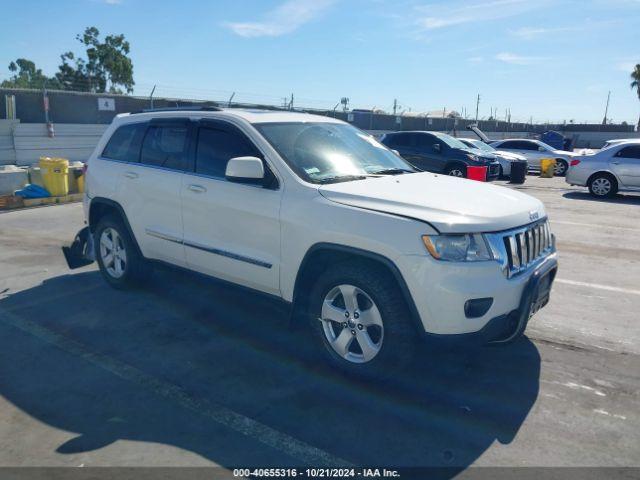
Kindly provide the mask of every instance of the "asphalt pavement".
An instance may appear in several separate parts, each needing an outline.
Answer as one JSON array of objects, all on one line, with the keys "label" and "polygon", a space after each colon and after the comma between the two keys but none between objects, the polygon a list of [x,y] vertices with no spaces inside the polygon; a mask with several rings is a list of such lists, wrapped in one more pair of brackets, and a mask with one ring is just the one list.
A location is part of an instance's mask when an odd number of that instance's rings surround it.
[{"label": "asphalt pavement", "polygon": [[0,213],[0,466],[238,466],[337,465],[454,466],[454,472],[473,466],[640,466],[640,262],[640,196],[627,195],[606,201],[591,199],[584,189],[570,187],[561,179],[541,179],[529,176],[525,185],[513,187],[544,200],[558,243],[560,267],[550,304],[532,319],[525,338],[510,346],[483,348],[477,351],[422,352],[414,365],[389,383],[361,382],[344,377],[324,367],[304,328],[291,331],[283,307],[270,299],[183,273],[160,269],[146,289],[124,292],[110,289],[93,266],[69,272],[60,250],[83,224],[80,203]]}]

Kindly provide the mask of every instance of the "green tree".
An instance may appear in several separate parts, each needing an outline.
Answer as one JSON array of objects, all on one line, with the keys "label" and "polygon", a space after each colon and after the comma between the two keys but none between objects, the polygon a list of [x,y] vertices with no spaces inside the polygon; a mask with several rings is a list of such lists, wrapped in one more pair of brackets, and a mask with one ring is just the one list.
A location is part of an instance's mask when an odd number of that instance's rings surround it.
[{"label": "green tree", "polygon": [[[632,81],[630,85],[631,88],[635,88],[636,89],[639,100],[640,100],[640,64],[636,64],[634,69],[632,73],[630,75],[632,79]],[[639,117],[638,126],[639,131],[640,129],[640,119]]]},{"label": "green tree", "polygon": [[108,35],[101,41],[99,29],[92,27],[87,27],[83,34],[76,37],[86,48],[86,58],[76,57],[73,52],[67,52],[60,56],[62,62],[56,75],[57,79],[64,89],[86,91],[100,93],[122,93],[122,87],[128,93],[132,93],[134,84],[133,75],[133,64],[128,55],[130,51],[130,45],[123,35]]},{"label": "green tree", "polygon": [[4,80],[0,85],[0,87],[11,88],[24,88],[41,89],[45,87],[53,89],[60,87],[56,78],[49,78],[41,72],[43,70],[36,68],[35,62],[22,58],[18,58],[15,62],[11,62],[8,67],[10,72],[13,74],[8,80]]}]

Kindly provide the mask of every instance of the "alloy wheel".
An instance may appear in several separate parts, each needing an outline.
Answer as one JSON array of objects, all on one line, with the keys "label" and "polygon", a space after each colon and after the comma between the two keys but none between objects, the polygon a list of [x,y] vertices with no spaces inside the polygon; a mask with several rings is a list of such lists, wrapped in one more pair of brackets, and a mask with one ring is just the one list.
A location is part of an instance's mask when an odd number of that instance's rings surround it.
[{"label": "alloy wheel", "polygon": [[554,168],[554,173],[556,176],[560,176],[564,175],[567,169],[567,165],[565,162],[561,161],[557,161]]},{"label": "alloy wheel", "polygon": [[450,176],[460,177],[464,177],[464,174],[461,169],[455,168],[449,171],[449,173]]},{"label": "alloy wheel", "polygon": [[323,324],[323,329],[326,340],[336,354],[347,361],[353,363],[365,363],[370,361],[379,353],[382,346],[384,335],[384,328],[381,314],[375,303],[369,295],[361,289],[352,285],[342,284],[331,289],[324,298],[320,320]]},{"label": "alloy wheel", "polygon": [[101,259],[105,269],[110,276],[114,278],[121,278],[125,273],[127,262],[126,250],[122,238],[114,228],[108,227],[103,230],[100,236],[99,246]]}]

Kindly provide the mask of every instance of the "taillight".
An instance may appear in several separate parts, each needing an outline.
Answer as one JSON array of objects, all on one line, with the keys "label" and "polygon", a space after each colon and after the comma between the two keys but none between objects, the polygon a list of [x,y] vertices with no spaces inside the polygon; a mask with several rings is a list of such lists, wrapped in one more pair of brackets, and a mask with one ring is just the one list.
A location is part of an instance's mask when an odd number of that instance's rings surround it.
[{"label": "taillight", "polygon": [[577,159],[573,159],[572,161],[571,159],[570,166],[577,166],[581,161]]}]

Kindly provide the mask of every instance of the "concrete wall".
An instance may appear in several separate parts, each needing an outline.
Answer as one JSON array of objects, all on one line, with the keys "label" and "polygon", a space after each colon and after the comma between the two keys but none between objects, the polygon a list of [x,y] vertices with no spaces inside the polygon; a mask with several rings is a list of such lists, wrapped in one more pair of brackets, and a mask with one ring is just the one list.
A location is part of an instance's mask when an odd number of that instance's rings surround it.
[{"label": "concrete wall", "polygon": [[[53,123],[102,124],[110,123],[116,114],[150,108],[151,103],[148,98],[123,95],[97,94],[81,92],[49,91],[50,119]],[[386,114],[373,114],[368,111],[356,110],[348,112],[302,109],[304,111],[340,118],[366,130],[421,130],[444,131],[465,131],[467,126],[475,122],[471,120],[444,118],[432,118],[405,116],[397,116]],[[524,132],[534,134],[540,134],[548,130],[557,130],[568,136],[576,132],[634,133],[634,125],[566,124],[541,124],[509,123],[501,121],[479,121],[479,125],[482,130],[488,132]],[[0,88],[0,115],[4,115],[5,107],[5,95],[15,95],[17,117],[23,123],[44,123],[43,96],[41,91],[33,90]],[[163,98],[155,98],[154,103],[155,108],[183,106],[217,106],[218,102]],[[98,109],[98,101],[101,97],[112,99],[114,103],[114,111],[106,111]],[[276,108],[272,106],[237,104],[233,106],[256,108]]]},{"label": "concrete wall", "polygon": [[[116,114],[146,109],[151,106],[148,98],[117,95],[59,91],[48,91],[50,109],[49,118],[54,125],[55,137],[48,138],[44,121],[43,96],[40,90],[0,89],[0,116],[5,112],[6,95],[15,95],[17,120],[0,120],[0,164],[30,165],[37,162],[40,156],[57,156],[82,161],[89,157],[103,132]],[[514,138],[531,138],[548,130],[556,130],[572,140],[575,148],[600,148],[606,140],[617,138],[640,138],[640,134],[630,125],[535,125],[494,121],[480,121],[479,126],[491,139]],[[471,138],[476,136],[466,128],[474,121],[469,120],[446,118],[432,118],[378,114],[358,110],[347,112],[312,110],[301,110],[312,113],[334,117],[348,122],[362,129],[379,134],[391,131],[406,130],[440,131]],[[217,106],[215,102],[160,98],[154,100],[154,108],[185,106]],[[98,106],[98,99],[111,98],[114,103],[114,111],[101,110]],[[234,107],[242,107],[276,109],[271,106],[234,104]]]},{"label": "concrete wall", "polygon": [[[38,162],[41,156],[59,157],[66,158],[72,161],[85,161],[90,156],[107,126],[103,124],[54,124],[55,134],[53,138],[48,138],[45,124],[24,124],[17,122],[0,121],[0,164],[32,165]],[[574,148],[600,148],[605,140],[613,138],[640,138],[640,133],[635,133],[573,132],[577,143],[574,140]],[[531,132],[489,132],[488,136],[492,139],[513,138],[519,137],[524,138],[531,136]],[[457,131],[458,136],[466,138],[477,138],[470,130]],[[378,136],[393,130],[371,130],[372,134]],[[13,132],[13,134],[4,135],[4,132]],[[8,145],[4,149],[1,145]]]},{"label": "concrete wall", "polygon": [[55,135],[52,139],[47,136],[46,124],[17,124],[14,129],[15,163],[20,166],[33,164],[38,162],[41,156],[60,157],[75,161],[86,161],[93,151],[101,136],[106,129],[108,125],[62,124],[54,125]]},{"label": "concrete wall", "polygon": [[[109,124],[116,114],[142,110],[150,107],[150,102],[148,98],[123,95],[101,94],[96,94],[81,92],[49,91],[49,120],[54,123],[63,124]],[[14,95],[16,105],[16,117],[23,123],[45,123],[45,117],[42,92],[37,90],[7,89],[0,88],[0,115],[4,115],[6,99],[5,95]],[[160,108],[197,105],[204,106],[216,106],[216,102],[207,102],[189,101],[177,99],[159,99],[154,99],[154,108]],[[112,99],[114,103],[114,110],[101,110],[98,106],[98,99]]]},{"label": "concrete wall", "polygon": [[0,165],[6,165],[15,164],[16,160],[14,145],[14,140],[13,133],[15,126],[20,122],[15,120],[0,120]]}]

